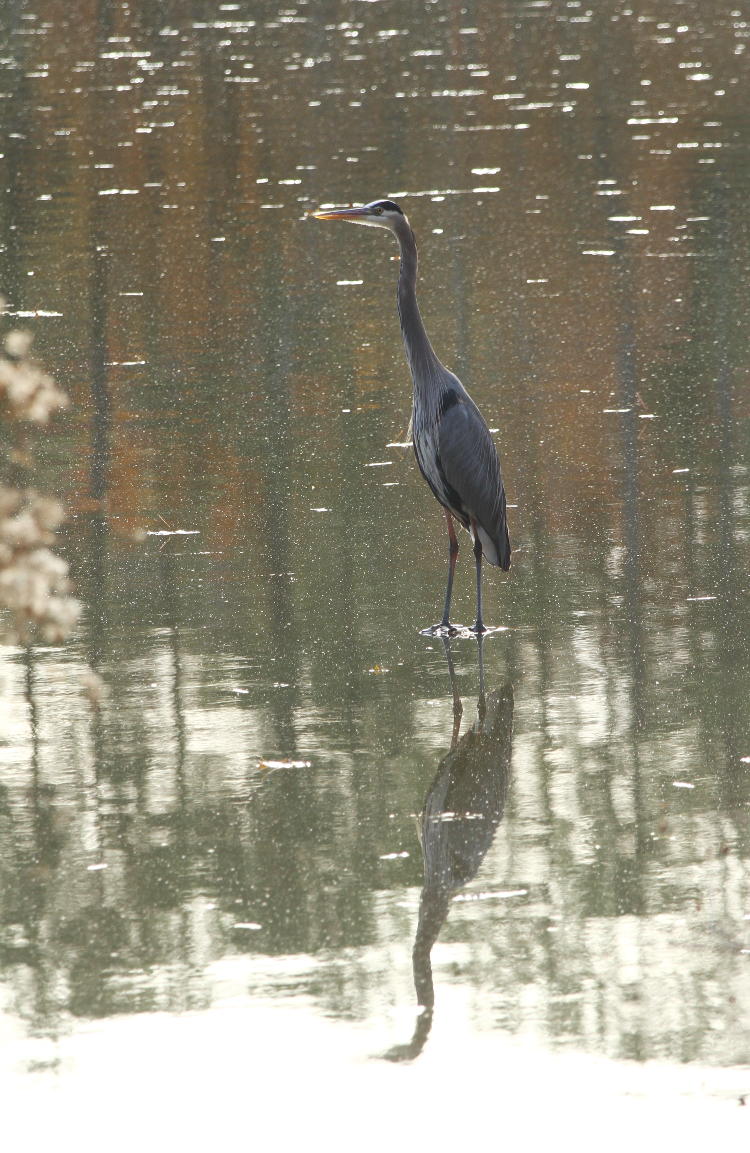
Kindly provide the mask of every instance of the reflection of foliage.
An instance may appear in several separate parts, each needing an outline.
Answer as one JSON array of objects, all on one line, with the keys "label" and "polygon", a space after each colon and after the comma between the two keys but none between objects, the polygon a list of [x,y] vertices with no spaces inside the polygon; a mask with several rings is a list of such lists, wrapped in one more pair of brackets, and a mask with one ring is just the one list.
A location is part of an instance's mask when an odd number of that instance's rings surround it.
[{"label": "reflection of foliage", "polygon": [[[60,642],[71,632],[79,613],[79,604],[70,594],[67,563],[51,552],[55,531],[64,520],[64,510],[60,503],[17,481],[14,485],[0,484],[0,607],[10,610],[12,621],[1,631],[5,641],[26,642],[35,634],[50,642]],[[17,476],[21,471],[28,473],[32,466],[32,458],[25,441],[27,424],[46,425],[50,416],[68,405],[67,397],[30,355],[31,334],[15,329],[6,335],[0,358],[0,399],[6,424],[6,465]]]},{"label": "reflection of foliage", "polygon": [[60,943],[70,951],[68,1009],[74,1016],[100,1016],[111,1014],[116,1008],[116,991],[110,977],[117,968],[117,956],[128,946],[128,934],[126,920],[118,910],[108,906],[89,905],[66,923],[60,935]]}]

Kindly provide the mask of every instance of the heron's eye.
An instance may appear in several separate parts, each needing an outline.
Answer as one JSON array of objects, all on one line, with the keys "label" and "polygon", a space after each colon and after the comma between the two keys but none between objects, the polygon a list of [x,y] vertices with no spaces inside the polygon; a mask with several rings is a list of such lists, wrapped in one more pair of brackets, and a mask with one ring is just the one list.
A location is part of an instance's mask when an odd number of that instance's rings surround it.
[{"label": "heron's eye", "polygon": [[382,207],[379,206],[374,209],[375,214],[380,215],[382,215],[383,211]]}]

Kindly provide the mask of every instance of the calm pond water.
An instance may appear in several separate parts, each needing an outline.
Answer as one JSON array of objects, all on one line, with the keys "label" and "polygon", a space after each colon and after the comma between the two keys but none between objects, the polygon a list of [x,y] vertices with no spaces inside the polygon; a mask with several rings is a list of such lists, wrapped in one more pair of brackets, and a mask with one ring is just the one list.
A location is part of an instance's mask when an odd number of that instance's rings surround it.
[{"label": "calm pond water", "polygon": [[[31,1127],[87,1117],[134,1088],[153,1104],[158,1083],[200,1133],[198,1101],[245,1103],[250,1078],[255,1110],[284,1109],[290,1093],[314,1113],[336,1082],[401,1105],[467,1076],[482,1119],[502,1080],[530,1110],[560,1084],[613,1103],[622,1091],[683,1102],[704,1094],[725,1125],[750,1081],[750,708],[749,242],[748,14],[715,0],[615,2],[395,0],[67,5],[31,0],[2,14],[1,290],[74,405],[40,449],[42,482],[63,494],[71,513],[63,542],[85,613],[66,646],[0,654],[0,1030],[3,1078]],[[400,199],[420,239],[422,311],[439,355],[460,376],[498,433],[516,552],[510,574],[486,570],[486,620],[501,629],[483,643],[420,636],[442,608],[446,546],[443,519],[404,447],[411,393],[395,313],[396,252],[388,236],[305,219],[319,203]],[[458,562],[455,616],[473,619],[473,566],[466,546]],[[98,704],[84,691],[90,668],[105,682]]]}]

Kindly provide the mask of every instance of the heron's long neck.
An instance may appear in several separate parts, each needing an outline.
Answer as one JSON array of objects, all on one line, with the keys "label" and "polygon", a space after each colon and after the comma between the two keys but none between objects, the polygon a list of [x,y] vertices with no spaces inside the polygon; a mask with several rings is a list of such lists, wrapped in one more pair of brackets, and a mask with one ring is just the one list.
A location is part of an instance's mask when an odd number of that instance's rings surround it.
[{"label": "heron's long neck", "polygon": [[405,218],[396,233],[400,245],[401,257],[397,296],[398,311],[403,338],[414,386],[414,399],[427,399],[428,383],[436,368],[440,367],[440,363],[431,345],[422,320],[417,301],[416,288],[418,258],[415,237]]}]

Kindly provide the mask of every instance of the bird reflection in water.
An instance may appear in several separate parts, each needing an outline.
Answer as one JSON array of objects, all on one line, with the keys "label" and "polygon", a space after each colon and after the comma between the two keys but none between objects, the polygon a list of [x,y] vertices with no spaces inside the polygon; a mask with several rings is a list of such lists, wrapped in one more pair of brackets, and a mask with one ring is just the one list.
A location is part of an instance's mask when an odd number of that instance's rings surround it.
[{"label": "bird reflection in water", "polygon": [[449,642],[443,638],[453,695],[454,723],[450,750],[440,763],[422,808],[419,831],[424,863],[424,877],[413,957],[413,971],[419,1014],[411,1041],[384,1054],[392,1061],[411,1060],[421,1053],[432,1027],[434,1001],[431,950],[446,919],[451,902],[459,890],[475,877],[492,843],[504,811],[510,774],[514,699],[510,682],[485,695],[483,679],[482,638],[478,637],[479,650],[480,688],[475,724],[459,738],[463,709],[458,690]]}]

